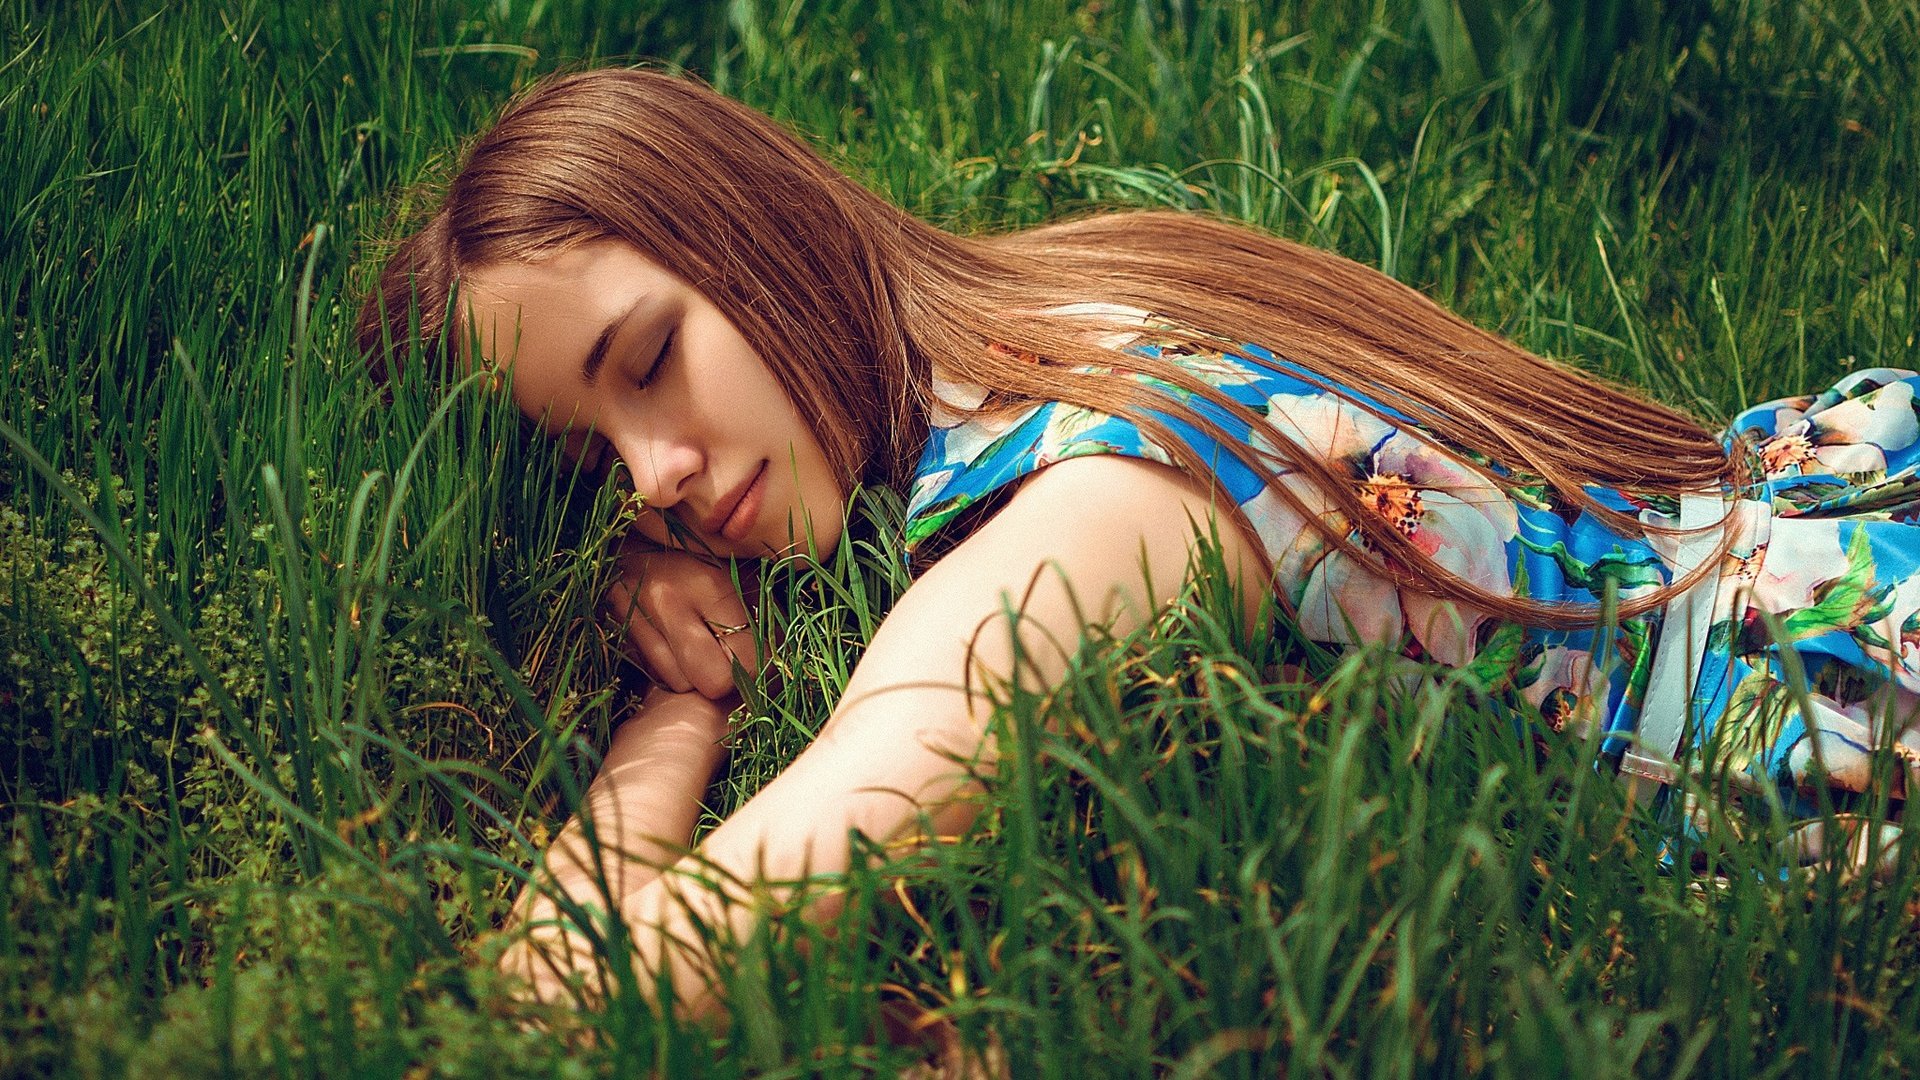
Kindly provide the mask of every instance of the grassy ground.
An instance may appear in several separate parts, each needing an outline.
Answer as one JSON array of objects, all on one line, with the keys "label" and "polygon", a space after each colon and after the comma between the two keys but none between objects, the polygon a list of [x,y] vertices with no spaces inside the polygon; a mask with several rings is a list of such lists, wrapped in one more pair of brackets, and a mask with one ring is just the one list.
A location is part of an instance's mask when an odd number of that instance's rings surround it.
[{"label": "grassy ground", "polygon": [[[1099,202],[1211,207],[1374,264],[1513,338],[1721,420],[1741,402],[1812,387],[1852,366],[1911,364],[1919,294],[1920,8],[1912,1],[1345,2],[742,0],[704,6],[583,0],[308,4],[0,1],[0,299],[0,653],[0,898],[0,1074],[891,1075],[916,1057],[882,1038],[881,1002],[938,1010],[971,1048],[997,1046],[1014,1075],[1845,1075],[1910,1068],[1920,1050],[1912,851],[1885,882],[1774,872],[1767,826],[1717,827],[1700,842],[1704,875],[1660,871],[1661,826],[1590,769],[1591,746],[1527,739],[1441,676],[1396,682],[1379,656],[1322,665],[1311,684],[1263,684],[1279,643],[1230,641],[1201,597],[1141,640],[1095,642],[1060,693],[1005,710],[1013,754],[973,838],[851,874],[845,925],[742,946],[728,1027],[686,1027],[627,996],[533,1030],[483,962],[534,845],[563,818],[622,703],[618,666],[593,621],[608,498],[575,491],[480,390],[408,376],[385,404],[358,368],[345,328],[378,239],[510,91],[538,73],[601,59],[652,58],[683,65],[806,132],[876,190],[955,228],[1022,224]],[[716,811],[738,803],[805,742],[902,578],[885,539],[767,570],[785,624],[776,677],[756,688]],[[883,539],[899,501],[881,493],[861,503]]]}]

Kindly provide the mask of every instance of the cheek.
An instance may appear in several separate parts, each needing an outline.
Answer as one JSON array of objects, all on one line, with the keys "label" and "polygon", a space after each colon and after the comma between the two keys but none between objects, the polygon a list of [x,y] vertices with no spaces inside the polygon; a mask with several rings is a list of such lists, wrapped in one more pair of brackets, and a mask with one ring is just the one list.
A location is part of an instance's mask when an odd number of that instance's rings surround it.
[{"label": "cheek", "polygon": [[837,536],[846,524],[847,502],[848,494],[823,458],[818,460],[818,465],[805,496],[808,512],[816,524],[816,530]]},{"label": "cheek", "polygon": [[796,417],[794,429],[790,433],[789,449],[792,455],[792,466],[797,493],[817,515],[820,511],[822,502],[831,501],[841,492],[837,473],[817,436]]}]

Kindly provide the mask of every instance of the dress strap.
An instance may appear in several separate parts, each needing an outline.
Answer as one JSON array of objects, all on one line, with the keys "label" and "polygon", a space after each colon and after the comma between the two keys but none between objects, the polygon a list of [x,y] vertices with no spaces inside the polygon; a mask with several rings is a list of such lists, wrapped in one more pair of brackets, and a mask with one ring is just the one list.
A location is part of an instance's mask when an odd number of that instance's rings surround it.
[{"label": "dress strap", "polygon": [[[1635,802],[1642,802],[1677,778],[1677,754],[1691,718],[1690,713],[1701,658],[1710,628],[1721,574],[1711,573],[1669,601],[1663,614],[1634,744],[1623,757],[1620,769],[1632,777],[1628,787]],[[1718,493],[1681,496],[1678,527],[1702,531],[1676,537],[1668,560],[1674,581],[1694,572],[1718,548],[1725,530],[1709,528],[1726,517],[1726,502]]]}]

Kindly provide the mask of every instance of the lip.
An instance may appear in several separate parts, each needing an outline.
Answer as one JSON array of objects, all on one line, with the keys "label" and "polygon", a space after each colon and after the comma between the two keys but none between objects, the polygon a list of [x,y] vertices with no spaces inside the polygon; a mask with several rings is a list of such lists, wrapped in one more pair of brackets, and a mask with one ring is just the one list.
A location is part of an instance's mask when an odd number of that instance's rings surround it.
[{"label": "lip", "polygon": [[749,478],[726,496],[709,517],[705,530],[711,535],[718,535],[734,541],[743,540],[757,516],[764,487],[763,479],[768,464],[764,460]]}]

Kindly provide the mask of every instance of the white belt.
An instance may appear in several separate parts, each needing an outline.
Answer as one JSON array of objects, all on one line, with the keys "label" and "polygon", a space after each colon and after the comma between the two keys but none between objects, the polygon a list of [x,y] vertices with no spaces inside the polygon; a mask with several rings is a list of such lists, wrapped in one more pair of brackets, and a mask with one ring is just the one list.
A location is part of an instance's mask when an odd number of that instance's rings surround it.
[{"label": "white belt", "polygon": [[[1637,779],[1629,784],[1636,801],[1645,798],[1656,787],[1672,783],[1678,776],[1677,757],[1691,719],[1693,695],[1713,615],[1720,574],[1711,571],[1692,586],[1670,599],[1664,611],[1634,743],[1621,761],[1621,770]],[[1668,556],[1673,581],[1682,580],[1713,555],[1723,539],[1725,529],[1706,529],[1726,515],[1726,502],[1720,495],[1683,495],[1680,500],[1679,528],[1704,530],[1672,538],[1674,549]]]}]

